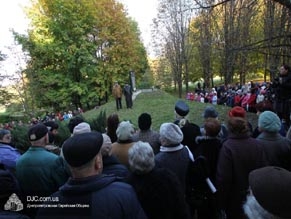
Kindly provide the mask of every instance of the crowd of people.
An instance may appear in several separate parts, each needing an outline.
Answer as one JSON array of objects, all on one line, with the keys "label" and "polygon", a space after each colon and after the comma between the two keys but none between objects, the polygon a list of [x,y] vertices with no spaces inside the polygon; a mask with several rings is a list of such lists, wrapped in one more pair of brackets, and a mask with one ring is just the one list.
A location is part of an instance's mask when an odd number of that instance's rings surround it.
[{"label": "crowd of people", "polygon": [[[189,107],[186,101],[178,100],[174,107],[176,120],[163,122],[158,131],[152,130],[151,125],[152,116],[145,112],[138,117],[138,132],[130,121],[120,121],[117,113],[108,116],[106,133],[95,132],[80,116],[72,117],[68,125],[71,135],[56,154],[46,148],[49,143],[49,129],[44,123],[40,122],[31,126],[27,132],[31,146],[24,154],[20,154],[17,150],[9,145],[11,134],[8,129],[0,133],[0,153],[2,166],[0,171],[1,195],[1,204],[6,207],[0,211],[0,219],[11,215],[26,218],[171,218],[199,219],[204,218],[261,218],[269,218],[273,216],[277,218],[291,217],[290,190],[287,185],[291,180],[291,139],[279,133],[282,125],[280,118],[268,106],[259,108],[258,127],[252,127],[248,121],[246,110],[239,106],[231,107],[228,113],[229,118],[226,125],[221,123],[214,105],[207,105],[203,113],[204,123],[200,125],[195,124],[188,120]],[[43,197],[38,202],[32,197]],[[285,205],[280,200],[281,196],[285,198]],[[15,211],[22,206],[22,211]],[[255,138],[255,129],[258,134]],[[269,196],[263,193],[274,194]]]},{"label": "crowd of people", "polygon": [[[96,218],[113,219],[124,218],[141,219],[145,218],[152,219],[164,218],[171,219],[225,219],[291,218],[291,137],[291,130],[282,133],[287,106],[276,107],[282,103],[282,98],[288,97],[278,95],[287,80],[285,75],[283,79],[278,79],[278,85],[272,85],[276,92],[276,101],[272,102],[266,97],[254,105],[254,109],[258,116],[258,122],[255,128],[248,120],[247,112],[251,108],[233,104],[229,109],[226,124],[220,122],[214,101],[206,105],[203,114],[204,124],[195,124],[188,119],[190,109],[187,100],[178,100],[173,107],[175,117],[175,121],[164,121],[158,130],[152,130],[152,115],[146,112],[139,114],[137,130],[130,121],[120,121],[118,114],[114,113],[108,116],[106,122],[106,132],[101,133],[92,129],[82,117],[74,116],[69,119],[68,126],[71,135],[58,150],[47,147],[57,133],[54,125],[39,121],[30,125],[27,135],[31,145],[27,151],[22,154],[10,145],[11,133],[6,129],[0,130],[0,199],[1,205],[0,218]],[[122,109],[117,100],[117,108]],[[219,97],[216,104],[220,103]]]},{"label": "crowd of people", "polygon": [[187,93],[186,99],[193,101],[206,103],[210,103],[216,105],[225,105],[231,107],[235,106],[239,106],[244,107],[246,111],[251,112],[255,112],[255,105],[263,100],[267,100],[272,101],[274,98],[274,88],[271,82],[254,83],[252,80],[244,85],[237,84],[235,85],[230,85],[226,86],[224,85],[212,88],[208,93],[205,89],[201,89],[199,84],[193,93]]}]

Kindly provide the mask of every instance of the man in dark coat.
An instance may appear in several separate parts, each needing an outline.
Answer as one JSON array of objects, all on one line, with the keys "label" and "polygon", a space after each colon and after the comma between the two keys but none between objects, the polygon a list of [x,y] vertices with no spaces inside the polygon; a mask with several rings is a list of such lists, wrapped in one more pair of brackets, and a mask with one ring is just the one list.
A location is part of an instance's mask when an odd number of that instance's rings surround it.
[{"label": "man in dark coat", "polygon": [[125,97],[126,103],[127,108],[132,108],[133,104],[132,97],[132,89],[130,85],[129,84],[125,84],[125,85],[123,89],[123,93]]},{"label": "man in dark coat", "polygon": [[291,172],[279,167],[275,166],[268,166],[254,170],[249,174],[249,178],[250,192],[248,195],[247,200],[243,207],[245,213],[249,219],[268,218],[280,219],[287,218],[291,218],[291,191],[290,187],[291,181]]},{"label": "man in dark coat", "polygon": [[284,121],[285,123],[286,121],[286,126],[287,132],[289,125],[290,127],[290,111],[291,91],[290,93],[291,87],[291,70],[290,66],[283,64],[280,68],[280,73],[278,77],[273,81],[272,87],[274,88],[275,94],[274,109],[282,121],[283,119]]},{"label": "man in dark coat", "polygon": [[48,201],[44,203],[52,206],[57,205],[58,207],[41,208],[38,213],[37,218],[60,218],[64,219],[69,218],[93,218],[108,219],[129,218],[133,219],[138,218],[146,218],[145,214],[132,187],[128,184],[118,181],[116,177],[111,175],[101,175],[103,167],[102,162],[101,147],[103,143],[103,138],[101,133],[97,132],[89,132],[76,135],[66,140],[63,146],[63,154],[65,159],[69,166],[73,176],[67,181],[65,185],[60,188],[59,191],[52,195]]},{"label": "man in dark coat", "polygon": [[[22,191],[24,196],[31,197],[44,197],[48,196],[57,191],[59,187],[63,185],[69,177],[69,173],[63,160],[62,157],[47,151],[45,148],[49,140],[48,131],[47,127],[44,124],[40,123],[30,127],[28,131],[28,137],[30,141],[31,145],[27,151],[17,160],[16,165],[16,176],[19,182]],[[26,213],[32,218],[36,212],[36,208],[25,208]],[[30,197],[23,201],[27,201],[27,204],[23,204],[26,206],[31,203]]]}]

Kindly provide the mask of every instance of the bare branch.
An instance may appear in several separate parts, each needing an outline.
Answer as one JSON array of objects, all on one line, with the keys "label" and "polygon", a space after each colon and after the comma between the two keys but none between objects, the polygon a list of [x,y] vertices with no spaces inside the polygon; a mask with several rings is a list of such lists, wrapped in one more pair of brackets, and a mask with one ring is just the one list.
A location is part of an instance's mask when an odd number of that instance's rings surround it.
[{"label": "bare branch", "polygon": [[[215,4],[211,5],[204,5],[197,0],[194,0],[194,1],[198,6],[199,4],[199,9],[210,9],[216,7],[220,5],[228,2],[232,0],[225,0]],[[196,8],[191,8],[194,9],[198,9]]]},{"label": "bare branch", "polygon": [[[196,0],[193,1],[198,5],[199,5],[199,10],[200,9],[211,9],[216,7],[220,5],[228,2],[232,0],[225,0],[215,4],[211,5],[203,5],[200,1]],[[291,1],[289,0],[272,0],[288,8],[289,9],[291,9]],[[198,9],[198,8],[190,8],[193,9]]]}]

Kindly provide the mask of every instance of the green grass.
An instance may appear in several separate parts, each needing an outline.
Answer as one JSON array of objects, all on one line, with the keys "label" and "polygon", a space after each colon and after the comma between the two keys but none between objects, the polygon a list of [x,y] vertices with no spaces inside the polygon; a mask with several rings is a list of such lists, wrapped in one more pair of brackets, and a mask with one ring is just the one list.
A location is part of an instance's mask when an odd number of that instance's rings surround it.
[{"label": "green grass", "polygon": [[[106,113],[106,117],[113,113],[117,113],[121,121],[124,120],[129,120],[133,123],[136,128],[138,128],[137,122],[139,114],[146,112],[152,115],[152,129],[156,130],[158,131],[161,124],[165,122],[173,122],[175,119],[174,106],[176,101],[180,99],[176,97],[160,90],[151,92],[140,93],[136,98],[133,103],[133,109],[125,109],[125,100],[123,97],[122,102],[123,110],[116,111],[115,100],[111,99],[107,104],[101,106],[100,108],[85,112],[84,116],[86,120],[90,120],[97,117],[100,112],[103,111]],[[203,124],[203,119],[202,114],[205,108],[208,104],[204,103],[200,103],[192,101],[184,100],[190,106],[190,111],[187,117],[190,121],[200,126]],[[227,119],[228,112],[230,109],[230,107],[218,105],[215,107],[219,114],[219,120],[224,123]],[[256,128],[257,118],[256,114],[252,113],[247,113],[248,119],[252,124]]]},{"label": "green grass", "polygon": [[[90,123],[92,129],[95,130],[104,131],[105,120],[111,113],[117,113],[121,121],[126,120],[130,120],[134,125],[137,130],[138,126],[138,118],[141,113],[148,112],[152,117],[152,129],[159,131],[160,125],[165,122],[173,122],[175,118],[174,108],[176,101],[180,99],[175,96],[160,90],[151,92],[140,93],[133,102],[133,109],[125,109],[125,101],[123,98],[122,103],[124,108],[118,111],[116,110],[115,101],[112,97],[109,102],[97,109],[91,110],[84,113],[83,116],[86,121]],[[27,126],[17,126],[12,132],[15,146],[22,152],[24,152],[29,148],[30,144],[27,138]],[[200,126],[203,124],[203,119],[202,114],[205,108],[208,104],[184,100],[190,106],[190,111],[187,117],[190,121]],[[62,144],[70,135],[67,125],[67,122],[61,122],[59,125],[59,132],[58,136],[55,140],[55,145],[61,146]],[[227,120],[228,116],[229,107],[217,105],[215,107],[219,114],[219,118],[222,122]],[[247,113],[248,119],[252,124],[254,128],[257,126],[257,116],[253,113]]]}]

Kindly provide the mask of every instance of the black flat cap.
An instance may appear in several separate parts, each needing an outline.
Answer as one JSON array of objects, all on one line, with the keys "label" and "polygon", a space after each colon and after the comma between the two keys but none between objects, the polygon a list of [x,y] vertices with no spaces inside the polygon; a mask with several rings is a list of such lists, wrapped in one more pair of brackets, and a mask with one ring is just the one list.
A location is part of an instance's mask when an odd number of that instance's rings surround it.
[{"label": "black flat cap", "polygon": [[31,126],[28,131],[28,136],[30,141],[34,141],[38,140],[42,138],[48,133],[48,129],[44,124],[40,123],[37,124],[32,126]]},{"label": "black flat cap", "polygon": [[65,141],[62,147],[64,157],[66,161],[70,166],[75,167],[79,167],[87,163],[93,159],[99,152],[103,143],[103,137],[101,133],[99,132],[87,132],[89,133],[84,133],[76,135],[75,135],[71,137]]},{"label": "black flat cap", "polygon": [[180,100],[178,100],[175,105],[175,110],[178,115],[182,116],[186,116],[189,112],[189,107],[184,101]]}]

